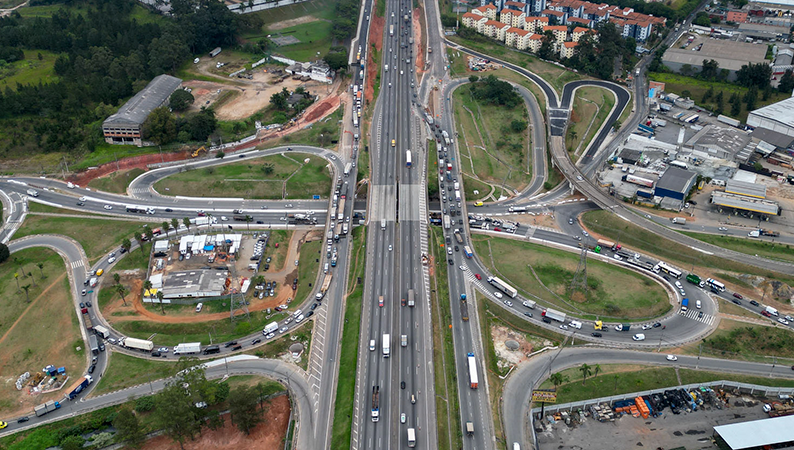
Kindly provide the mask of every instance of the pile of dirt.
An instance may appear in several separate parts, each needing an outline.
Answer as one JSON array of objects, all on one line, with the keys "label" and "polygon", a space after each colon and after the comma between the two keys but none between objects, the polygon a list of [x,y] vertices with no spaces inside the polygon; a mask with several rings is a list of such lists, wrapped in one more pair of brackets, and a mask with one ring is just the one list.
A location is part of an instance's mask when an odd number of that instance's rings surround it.
[{"label": "pile of dirt", "polygon": [[[221,415],[224,421],[224,426],[216,430],[206,429],[195,440],[186,442],[184,446],[184,450],[223,450],[254,449],[276,449],[283,448],[290,415],[290,402],[287,395],[282,395],[271,400],[265,407],[263,422],[256,426],[248,436],[231,423],[230,414]],[[163,435],[148,440],[143,444],[142,450],[180,450],[180,445]]]},{"label": "pile of dirt", "polygon": [[374,100],[374,87],[375,79],[377,74],[378,62],[372,60],[372,55],[374,55],[375,51],[380,52],[383,46],[382,45],[385,22],[385,18],[377,16],[373,14],[370,23],[370,41],[371,49],[368,51],[369,59],[367,66],[366,86],[365,87],[365,100],[368,104]]},{"label": "pile of dirt", "polygon": [[412,20],[414,35],[415,55],[416,53],[415,64],[417,75],[423,73],[423,69],[425,64],[425,49],[422,45],[422,30],[420,18],[422,14],[421,8],[414,8],[412,16]]}]

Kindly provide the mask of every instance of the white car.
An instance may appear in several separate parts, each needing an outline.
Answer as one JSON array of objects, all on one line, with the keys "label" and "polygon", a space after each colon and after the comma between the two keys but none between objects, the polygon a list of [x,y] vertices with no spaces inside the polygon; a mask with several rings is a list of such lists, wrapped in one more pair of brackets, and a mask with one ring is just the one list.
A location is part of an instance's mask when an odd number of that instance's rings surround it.
[{"label": "white car", "polygon": [[641,333],[633,336],[632,339],[635,341],[644,341],[645,339],[645,335]]},{"label": "white car", "polygon": [[676,361],[678,360],[677,356],[673,355],[667,355],[666,359],[668,360],[666,361]]},{"label": "white car", "polygon": [[506,306],[511,307],[513,306],[513,303],[509,300],[505,300],[504,303]]},{"label": "white car", "polygon": [[392,245],[389,245],[388,250],[390,251],[394,250],[393,249]]},{"label": "white car", "polygon": [[645,324],[643,325],[642,326],[642,330],[646,330],[651,328],[651,325],[649,324]]},{"label": "white car", "polygon": [[82,202],[84,202],[88,199],[84,196],[81,196],[78,200]]},{"label": "white car", "polygon": [[460,270],[465,271],[467,270],[465,266],[461,265],[459,267]]},{"label": "white car", "polygon": [[167,347],[162,347],[157,350],[161,352],[162,353],[167,353],[169,352],[169,348]]},{"label": "white car", "polygon": [[405,413],[401,413],[400,420],[401,423],[406,423],[406,415]]},{"label": "white car", "polygon": [[304,314],[303,316],[302,314],[298,316],[295,320],[296,323],[300,323],[304,318]]},{"label": "white car", "polygon": [[221,221],[228,221],[229,219],[225,216],[221,216]]},{"label": "white car", "polygon": [[565,330],[569,329],[568,328],[568,326],[563,324],[564,325],[560,325],[559,328]]},{"label": "white car", "polygon": [[105,204],[103,208],[106,210],[112,210],[113,207],[110,205]]},{"label": "white car", "polygon": [[790,322],[782,317],[777,319],[778,322],[784,325],[789,325]]},{"label": "white car", "polygon": [[501,292],[495,291],[493,294],[495,298],[501,299],[503,296]]},{"label": "white car", "polygon": [[107,262],[109,263],[107,264],[111,264],[115,262],[116,258],[114,257],[110,257]]},{"label": "white car", "polygon": [[721,231],[727,231],[727,228],[725,227],[719,227],[718,230]]}]

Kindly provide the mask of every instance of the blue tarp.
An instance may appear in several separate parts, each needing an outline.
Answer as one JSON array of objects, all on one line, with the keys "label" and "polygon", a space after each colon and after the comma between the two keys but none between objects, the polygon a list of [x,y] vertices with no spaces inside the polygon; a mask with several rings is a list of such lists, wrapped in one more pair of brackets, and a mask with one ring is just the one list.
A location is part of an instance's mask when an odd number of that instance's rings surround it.
[{"label": "blue tarp", "polygon": [[205,250],[203,251],[212,251],[214,249],[214,245],[205,245],[203,249]]}]

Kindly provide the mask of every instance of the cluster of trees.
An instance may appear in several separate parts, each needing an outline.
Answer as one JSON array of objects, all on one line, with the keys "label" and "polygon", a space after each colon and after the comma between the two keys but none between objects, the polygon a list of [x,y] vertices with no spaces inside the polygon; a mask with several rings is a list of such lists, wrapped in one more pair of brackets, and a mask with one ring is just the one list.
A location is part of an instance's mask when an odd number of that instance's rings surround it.
[{"label": "cluster of trees", "polygon": [[470,90],[472,97],[484,103],[511,108],[518,106],[522,101],[520,97],[509,83],[498,79],[493,74],[483,78],[472,76],[469,79],[471,83]]},{"label": "cluster of trees", "polygon": [[337,2],[335,9],[335,15],[332,21],[332,37],[338,41],[343,41],[352,36],[356,32],[359,15],[359,8],[360,2],[353,0],[341,0]]},{"label": "cluster of trees", "polygon": [[707,12],[702,11],[697,14],[693,20],[692,24],[710,28],[712,24],[716,24],[720,23],[720,19],[716,16],[712,18]]},{"label": "cluster of trees", "polygon": [[292,95],[287,88],[283,88],[282,91],[272,94],[270,101],[271,107],[280,112],[284,113],[284,117],[287,119],[293,117],[306,109],[314,102],[314,97],[302,87],[297,87],[293,93],[300,96],[300,99],[292,105],[289,104],[289,100]]},{"label": "cluster of trees", "polygon": [[[625,63],[629,63],[628,59],[632,57],[636,48],[636,41],[632,38],[624,39],[615,25],[609,21],[599,28],[597,41],[589,34],[584,35],[575,49],[574,56],[563,62],[567,66],[588,74],[603,79],[611,79],[616,58],[620,58]],[[546,40],[544,35],[541,51]]]},{"label": "cluster of trees", "polygon": [[194,368],[199,362],[195,359],[182,358],[178,364],[180,369],[187,369],[178,373],[175,379],[167,384],[161,392],[153,396],[140,398],[136,400],[134,409],[126,407],[119,410],[112,422],[116,432],[115,440],[132,448],[140,448],[145,440],[145,430],[137,415],[141,413],[151,413],[153,417],[153,427],[162,431],[183,448],[186,441],[195,439],[205,429],[220,429],[224,422],[217,409],[209,407],[227,402],[231,417],[231,422],[242,432],[250,434],[256,426],[263,421],[264,406],[269,394],[267,385],[261,383],[255,386],[240,386],[230,389],[228,383],[219,383],[207,380],[204,369]]},{"label": "cluster of trees", "polygon": [[177,117],[164,106],[152,111],[144,123],[142,129],[142,135],[143,139],[162,145],[174,142],[183,142],[194,141],[205,142],[217,127],[217,121],[214,110],[202,107],[201,112],[185,117]]},{"label": "cluster of trees", "polygon": [[701,2],[700,0],[687,0],[676,8],[671,8],[671,1],[659,2],[646,2],[642,0],[607,0],[607,4],[620,6],[622,8],[631,8],[640,13],[662,17],[675,21],[679,21],[687,17]]},{"label": "cluster of trees", "polygon": [[331,69],[335,71],[344,70],[347,68],[348,62],[348,52],[346,47],[342,46],[335,46],[330,49],[328,54],[324,57],[324,61],[328,64]]},{"label": "cluster of trees", "polygon": [[153,77],[162,73],[171,73],[192,54],[207,51],[216,46],[234,43],[235,16],[222,3],[215,0],[171,0],[173,18],[168,20],[140,23],[130,16],[137,2],[130,0],[74,0],[69,3],[82,9],[80,13],[64,8],[47,17],[23,18],[16,12],[0,20],[0,48],[4,54],[19,55],[22,50],[46,50],[59,54],[53,67],[59,81],[46,84],[25,85],[13,90],[8,86],[0,96],[0,127],[12,137],[6,144],[6,149],[25,148],[48,151],[91,151],[102,139],[99,123],[125,99],[144,87]]}]

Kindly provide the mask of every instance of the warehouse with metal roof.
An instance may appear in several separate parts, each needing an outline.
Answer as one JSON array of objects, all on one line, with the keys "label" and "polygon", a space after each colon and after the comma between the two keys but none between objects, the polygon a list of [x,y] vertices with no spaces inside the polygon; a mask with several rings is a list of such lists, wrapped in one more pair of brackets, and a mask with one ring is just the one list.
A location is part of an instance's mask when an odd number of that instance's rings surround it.
[{"label": "warehouse with metal roof", "polygon": [[718,191],[713,191],[711,199],[712,203],[720,207],[720,213],[724,209],[730,210],[761,214],[767,216],[778,215],[780,210],[779,205],[775,202],[763,199],[749,197]]},{"label": "warehouse with metal roof", "polygon": [[794,136],[794,96],[773,104],[768,105],[750,112],[747,119],[747,124],[754,127],[767,129],[789,136]]},{"label": "warehouse with metal roof", "polygon": [[727,180],[726,185],[725,192],[740,195],[757,198],[764,199],[766,198],[766,186],[762,184],[733,180]]},{"label": "warehouse with metal roof", "polygon": [[118,112],[108,117],[103,123],[102,128],[105,141],[110,144],[119,144],[143,146],[141,131],[142,126],[149,114],[155,109],[165,104],[172,93],[180,87],[182,79],[167,75],[158,75],[148,85],[134,96],[121,107]]},{"label": "warehouse with metal roof", "polygon": [[718,448],[729,448],[733,450],[746,450],[768,448],[794,448],[794,416],[777,417],[718,426],[714,426],[714,436]]},{"label": "warehouse with metal roof", "polygon": [[654,192],[656,196],[671,198],[682,202],[696,182],[697,173],[693,172],[671,165],[666,170],[662,176],[657,182]]}]

